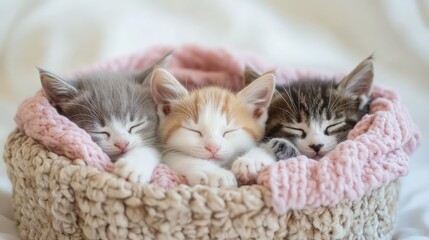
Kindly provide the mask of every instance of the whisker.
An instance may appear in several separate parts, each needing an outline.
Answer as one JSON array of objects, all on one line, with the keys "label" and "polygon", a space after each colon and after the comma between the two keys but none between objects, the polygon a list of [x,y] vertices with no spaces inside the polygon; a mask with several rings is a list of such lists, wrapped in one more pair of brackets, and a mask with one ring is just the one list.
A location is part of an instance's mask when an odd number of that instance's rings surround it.
[{"label": "whisker", "polygon": [[287,114],[291,119],[295,119],[295,116],[286,109],[276,106],[272,106],[272,108],[275,108],[281,110]]},{"label": "whisker", "polygon": [[[296,110],[292,108],[288,101],[286,101],[286,99],[281,95],[283,94],[279,94],[279,95],[282,99],[283,101],[287,106],[288,107],[293,111],[294,111],[295,114],[296,112]],[[289,112],[288,110],[281,108],[283,110]]]},{"label": "whisker", "polygon": [[[294,101],[293,100],[292,96],[291,95],[290,84],[289,86],[289,90],[286,90],[283,84],[282,87],[284,91],[287,95],[290,101],[291,105],[293,105],[294,114],[298,114],[297,112],[298,110]],[[284,99],[282,95],[280,93],[280,95],[286,104],[288,104],[289,108],[291,108],[292,109],[288,102]]]}]

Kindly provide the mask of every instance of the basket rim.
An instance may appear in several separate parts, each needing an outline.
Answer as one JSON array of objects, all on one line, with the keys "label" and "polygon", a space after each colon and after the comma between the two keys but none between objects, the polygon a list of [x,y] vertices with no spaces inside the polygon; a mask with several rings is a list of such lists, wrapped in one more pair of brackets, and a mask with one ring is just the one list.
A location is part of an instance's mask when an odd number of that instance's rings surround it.
[{"label": "basket rim", "polygon": [[[341,143],[323,158],[317,162],[302,156],[278,162],[259,175],[258,183],[270,189],[273,195],[273,204],[278,212],[284,212],[290,208],[299,209],[308,205],[313,206],[334,204],[344,198],[356,199],[375,188],[385,185],[408,172],[407,154],[413,151],[418,145],[419,135],[413,124],[407,111],[402,105],[394,92],[378,87],[374,87],[373,94],[375,99],[371,105],[371,114],[364,117],[349,134],[350,140]],[[61,146],[64,141],[42,142],[50,138],[46,136],[53,129],[58,130],[57,126],[46,124],[36,131],[30,128],[40,123],[38,121],[42,115],[33,115],[28,113],[48,112],[54,123],[65,123],[67,127],[77,128],[80,136],[84,136],[85,142],[74,141],[74,145],[81,147],[77,152],[70,149],[64,150],[58,154],[67,156],[71,159],[81,158],[102,170],[106,164],[106,156],[96,144],[92,142],[89,135],[66,118],[58,114],[40,91],[36,96],[25,101],[20,107],[15,119],[18,125],[29,136],[40,141],[51,149],[56,149],[57,144]],[[177,53],[177,58],[189,59],[188,53],[192,52],[192,57],[198,56],[198,60],[213,60],[207,56],[229,59],[235,67],[228,67],[228,74],[236,79],[239,74],[235,72],[248,63],[261,68],[267,68],[266,64],[257,59],[233,54],[223,50],[221,51],[193,46],[182,46]],[[110,69],[123,70],[134,70],[145,67],[150,63],[151,59],[155,59],[171,48],[169,47],[156,47],[144,53],[138,53],[94,65],[89,71]],[[277,75],[287,80],[301,78],[310,74],[288,69],[278,68]],[[347,179],[338,177],[336,172],[348,172]],[[391,129],[383,129],[385,120],[391,121]],[[75,154],[82,149],[83,155]],[[345,186],[338,186],[340,181]],[[72,135],[63,134],[68,138]],[[385,166],[387,161],[391,166]],[[379,171],[374,174],[374,169]]]}]

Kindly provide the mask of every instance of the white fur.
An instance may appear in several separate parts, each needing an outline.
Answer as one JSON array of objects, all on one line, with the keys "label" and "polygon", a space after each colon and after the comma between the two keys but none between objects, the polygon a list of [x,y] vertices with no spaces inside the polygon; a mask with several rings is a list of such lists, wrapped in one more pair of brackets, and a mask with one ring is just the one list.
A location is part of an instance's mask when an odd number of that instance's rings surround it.
[{"label": "white fur", "polygon": [[[334,124],[339,123],[339,124],[328,129],[331,131],[343,126],[344,124],[342,119],[337,119],[335,120],[324,120],[320,122],[318,121],[311,121],[308,125],[305,123],[299,123],[289,124],[288,126],[293,128],[302,129],[306,134],[306,138],[296,138],[295,144],[300,153],[309,157],[313,157],[322,156],[334,148],[337,144],[337,140],[335,136],[331,135],[325,135],[325,130],[330,126]],[[323,144],[323,146],[317,154],[309,145],[314,145]],[[296,130],[287,129],[287,131],[292,132],[299,134],[301,132]]]},{"label": "white fur", "polygon": [[[209,105],[200,111],[197,124],[191,120],[184,123],[184,128],[181,128],[174,132],[167,142],[166,147],[170,149],[174,149],[181,153],[171,153],[164,156],[165,163],[186,177],[187,180],[190,185],[203,184],[215,187],[218,186],[237,186],[233,173],[223,168],[229,168],[232,162],[235,158],[249,149],[255,146],[253,138],[234,121],[228,123],[225,115],[211,105]],[[216,155],[216,159],[209,159],[214,155],[204,147],[209,144],[216,145],[220,147],[219,151]],[[187,128],[199,131],[202,135],[196,132],[188,130]],[[236,130],[228,133],[224,136],[225,131]]]},{"label": "white fur", "polygon": [[131,150],[126,153],[121,157],[114,163],[113,173],[124,178],[128,179],[129,181],[142,184],[149,183],[152,175],[155,168],[159,163],[160,156],[158,151],[154,148],[145,146],[147,147],[138,147]]},{"label": "white fur", "polygon": [[143,129],[146,125],[145,123],[139,126],[132,129],[131,134],[129,131],[130,128],[138,124],[146,121],[146,119],[137,119],[133,121],[128,123],[123,123],[120,121],[114,120],[107,124],[103,127],[96,128],[93,132],[106,132],[110,134],[110,137],[103,134],[98,134],[91,133],[91,135],[94,135],[102,140],[98,142],[98,143],[102,150],[114,160],[121,154],[121,150],[116,147],[114,143],[123,142],[129,142],[129,145],[127,146],[127,150],[130,150],[136,147],[141,146],[145,144],[140,135],[136,134],[139,130]]},{"label": "white fur", "polygon": [[250,181],[255,180],[258,174],[264,167],[268,166],[273,163],[275,163],[275,158],[270,154],[263,149],[258,147],[259,148],[254,148],[249,151],[242,156],[233,162],[231,170],[234,174],[242,183],[246,183]]},{"label": "white fur", "polygon": [[[235,177],[233,173],[225,168],[230,168],[233,160],[255,146],[254,140],[250,134],[242,128],[239,123],[233,117],[229,122],[226,115],[221,111],[223,103],[210,103],[199,109],[197,123],[191,117],[186,121],[182,123],[182,127],[172,133],[166,143],[166,153],[164,156],[164,162],[169,166],[185,176],[190,185],[194,185],[201,184],[215,187],[224,186],[237,186]],[[177,100],[188,94],[187,90],[170,74],[166,70],[159,69],[154,71],[153,77],[151,82],[154,99],[158,106],[158,114],[162,125],[167,114],[169,114],[168,107],[172,105]],[[237,94],[244,99],[252,111],[257,111],[262,114],[256,119],[263,129],[267,118],[267,109],[271,101],[275,83],[274,74],[270,73],[262,76]],[[207,149],[208,146],[214,146],[220,149],[214,154]]]},{"label": "white fur", "polygon": [[[252,138],[247,131],[243,130],[239,124],[234,120],[228,123],[225,115],[212,105],[209,105],[205,108],[201,109],[197,123],[190,119],[182,124],[186,128],[181,128],[174,132],[168,140],[166,144],[168,148],[176,149],[192,157],[203,159],[210,159],[212,156],[211,152],[204,147],[211,144],[220,147],[219,151],[216,155],[216,160],[210,160],[216,165],[222,167],[227,167],[230,165],[230,161],[254,146],[255,144]],[[192,129],[201,132],[201,136],[197,133],[187,129]],[[232,132],[225,134],[225,132],[233,130]]]},{"label": "white fur", "polygon": [[[106,126],[95,129],[96,132],[106,132],[110,134],[110,137],[103,134],[95,134],[98,138],[102,138],[99,144],[103,151],[110,156],[112,160],[116,160],[113,166],[113,173],[117,175],[128,179],[129,181],[144,184],[150,181],[154,168],[159,164],[160,158],[160,154],[155,148],[148,146],[150,143],[144,141],[138,133],[138,131],[146,127],[146,119],[136,119],[127,123],[116,120],[114,120],[106,124]],[[125,152],[122,154],[120,149],[114,145],[119,142],[129,142]]]},{"label": "white fur", "polygon": [[230,171],[220,167],[215,163],[211,161],[201,159],[179,153],[169,153],[164,156],[164,162],[173,169],[174,169],[183,175],[191,186],[198,185],[198,184],[207,185],[213,187],[228,187],[237,186],[237,183],[234,174]]}]

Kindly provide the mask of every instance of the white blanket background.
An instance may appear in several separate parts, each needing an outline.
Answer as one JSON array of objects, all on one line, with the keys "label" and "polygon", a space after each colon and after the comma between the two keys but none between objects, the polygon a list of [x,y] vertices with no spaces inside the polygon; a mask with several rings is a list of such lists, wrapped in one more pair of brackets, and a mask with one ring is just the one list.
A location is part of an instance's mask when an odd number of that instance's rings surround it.
[{"label": "white blanket background", "polygon": [[[364,58],[375,52],[376,66],[376,82],[397,91],[410,111],[423,136],[421,147],[410,159],[411,172],[404,179],[398,211],[395,239],[429,239],[429,186],[428,182],[429,168],[429,141],[425,138],[429,132],[429,1],[406,1],[400,0],[366,1],[284,1],[280,0],[260,1],[173,1],[149,1],[115,0],[93,1],[82,0],[66,1],[36,1],[0,0],[0,145],[4,145],[7,135],[15,126],[13,118],[19,103],[36,92],[40,87],[36,65],[60,74],[64,74],[91,63],[120,56],[160,44],[179,45],[183,43],[195,43],[253,53],[279,66],[326,71],[349,71]],[[5,162],[0,160],[0,239],[19,239],[13,220],[13,212],[11,204],[11,186],[6,174]]]}]

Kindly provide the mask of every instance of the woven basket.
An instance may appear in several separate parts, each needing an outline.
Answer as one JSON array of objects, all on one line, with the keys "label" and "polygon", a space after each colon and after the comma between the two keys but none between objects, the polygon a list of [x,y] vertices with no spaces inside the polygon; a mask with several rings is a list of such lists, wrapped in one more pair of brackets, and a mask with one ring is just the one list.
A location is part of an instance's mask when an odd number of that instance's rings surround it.
[{"label": "woven basket", "polygon": [[270,191],[259,185],[246,186],[235,189],[221,189],[198,186],[192,187],[181,185],[171,190],[166,190],[152,185],[142,186],[130,183],[108,173],[101,172],[94,168],[86,166],[82,160],[73,161],[54,154],[19,130],[15,130],[9,137],[4,156],[8,166],[8,173],[13,185],[13,199],[16,219],[21,236],[26,239],[238,239],[390,239],[395,220],[395,205],[398,198],[399,181],[394,181],[385,187],[376,190],[358,201],[343,201],[334,207],[307,208],[299,211],[291,211],[283,215],[276,214],[271,205]]},{"label": "woven basket", "polygon": [[[12,133],[6,145],[4,157],[8,166],[8,173],[14,187],[13,198],[17,224],[22,237],[28,239],[240,239],[390,239],[395,219],[395,207],[398,197],[399,177],[408,173],[408,156],[418,146],[419,135],[407,112],[394,92],[374,87],[370,114],[364,117],[349,134],[349,140],[342,142],[327,157],[316,162],[303,156],[278,162],[259,174],[256,185],[233,188],[212,188],[201,186],[192,187],[181,185],[165,171],[158,175],[155,170],[151,185],[133,184],[104,171],[106,164],[110,162],[107,156],[91,139],[89,135],[55,110],[41,91],[21,104],[15,117],[19,129]],[[176,49],[168,67],[173,74],[190,86],[220,85],[233,89],[241,89],[244,66],[256,66],[260,69],[270,69],[268,65],[252,57],[232,54],[226,51],[195,46],[184,46]],[[76,73],[98,71],[121,71],[130,72],[145,69],[171,48],[155,47],[146,52],[135,54],[89,67]],[[276,72],[278,83],[282,84],[311,77],[311,73],[305,73],[279,67]],[[322,77],[321,73],[313,73],[314,77]]]}]

